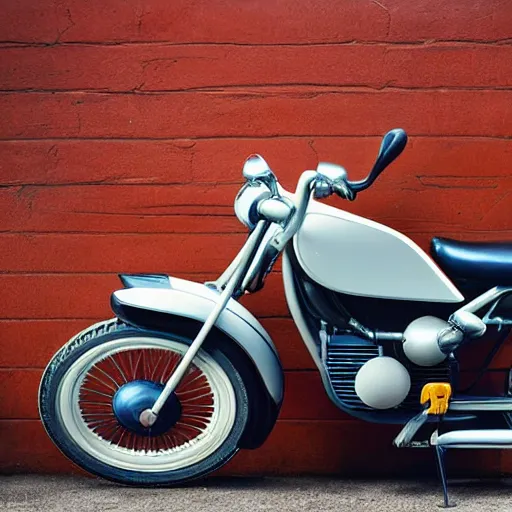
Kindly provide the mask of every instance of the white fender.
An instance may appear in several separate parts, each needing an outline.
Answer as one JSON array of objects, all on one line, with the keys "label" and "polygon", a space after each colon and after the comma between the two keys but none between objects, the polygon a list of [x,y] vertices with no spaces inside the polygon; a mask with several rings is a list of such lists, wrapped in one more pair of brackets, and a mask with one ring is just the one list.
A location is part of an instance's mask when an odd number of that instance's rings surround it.
[{"label": "white fender", "polygon": [[[176,278],[169,277],[169,288],[136,287],[118,290],[113,293],[113,297],[119,306],[114,308],[115,312],[123,319],[123,315],[119,313],[118,308],[134,308],[178,316],[204,322],[215,306],[219,294],[205,285]],[[255,317],[245,308],[232,298],[214,325],[240,346],[253,362],[260,373],[263,381],[270,395],[276,404],[280,405],[283,398],[283,372],[276,350],[269,335]]]}]

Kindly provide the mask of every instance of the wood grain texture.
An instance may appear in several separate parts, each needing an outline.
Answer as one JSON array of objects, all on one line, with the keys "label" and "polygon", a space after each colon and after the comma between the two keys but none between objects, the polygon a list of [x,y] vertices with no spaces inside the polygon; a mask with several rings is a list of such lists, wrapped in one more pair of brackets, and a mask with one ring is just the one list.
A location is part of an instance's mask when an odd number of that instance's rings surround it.
[{"label": "wood grain texture", "polygon": [[[360,179],[371,169],[383,132],[400,125],[411,135],[406,151],[374,185],[350,205],[335,198],[330,204],[401,230],[426,250],[433,234],[467,240],[511,240],[512,84],[512,3],[499,0],[376,0],[281,0],[194,0],[102,0],[20,0],[3,3],[0,29],[0,403],[0,471],[76,471],[50,443],[37,419],[36,396],[40,373],[54,352],[71,336],[93,322],[110,317],[109,294],[120,287],[116,272],[164,272],[201,282],[218,277],[245,238],[245,230],[232,214],[233,199],[240,185],[243,161],[250,153],[262,153],[287,189],[293,190],[301,171],[315,168],[320,160],[345,165],[352,180]],[[433,471],[431,454],[393,450],[390,445],[395,429],[351,421],[331,404],[287,310],[278,264],[262,292],[241,300],[260,319],[277,345],[286,373],[286,397],[281,418],[265,447],[236,457],[221,474],[285,474],[308,473],[385,476]],[[489,473],[512,472],[512,458],[498,452],[453,454],[453,469]],[[512,356],[510,340],[504,346],[478,389],[500,392]],[[463,366],[462,387],[470,384],[489,347],[484,341],[461,354]]]},{"label": "wood grain texture", "polygon": [[70,93],[0,93],[0,109],[3,113],[0,123],[0,138],[9,139],[46,138],[131,138],[228,137],[338,135],[381,135],[384,127],[401,126],[412,135],[441,135],[509,137],[512,116],[512,91],[502,90],[420,91],[416,90],[370,91],[357,88],[351,91],[341,91],[326,87],[302,87],[276,86],[263,89],[251,87],[210,92],[185,92],[148,94]]},{"label": "wood grain texture", "polygon": [[[147,235],[174,234],[158,244],[164,250],[177,245],[178,234],[190,234],[188,242],[207,252],[211,244],[218,243],[221,264],[226,265],[232,250],[240,244],[247,231],[233,213],[233,200],[241,184],[214,184],[191,183],[180,185],[123,185],[15,186],[0,188],[0,233],[79,233],[88,234],[111,233],[114,241],[119,234],[138,233]],[[392,174],[392,170],[353,204],[343,204],[346,210],[391,226],[415,238],[417,233],[461,233],[471,237],[472,232],[485,231],[489,237],[500,237],[502,232],[508,231],[512,206],[509,200],[512,179],[509,175],[489,177],[418,175]],[[331,205],[338,207],[343,203],[337,197],[330,200]],[[228,238],[221,236],[216,240],[217,234],[239,234]],[[209,271],[213,268],[206,264],[198,270]],[[215,235],[215,239],[198,237],[202,235]],[[185,270],[197,271],[191,263]],[[149,259],[142,263],[155,266]],[[155,259],[160,256],[155,250]],[[402,191],[398,196],[397,189]]]},{"label": "wood grain texture", "polygon": [[183,0],[170,3],[165,0],[148,0],[142,5],[136,0],[89,1],[85,4],[79,0],[54,1],[46,0],[34,3],[29,0],[20,0],[6,4],[0,34],[2,41],[39,43],[84,42],[167,41],[175,43],[251,43],[262,44],[289,43],[293,44],[361,41],[406,41],[445,40],[492,41],[507,40],[511,38],[512,10],[509,4],[496,0],[458,0],[454,2],[434,0],[426,4],[420,0],[383,0],[377,3],[346,0],[335,2],[328,0],[286,0],[277,3],[271,0],[252,2],[241,0],[200,0],[193,3]]},{"label": "wood grain texture", "polygon": [[61,45],[29,48],[19,47],[4,48],[0,65],[0,83],[3,90],[77,90],[123,92],[175,91],[223,88],[240,86],[293,85],[322,85],[342,87],[361,86],[377,89],[388,88],[471,88],[496,87],[509,88],[512,84],[512,46],[453,44],[442,43],[419,45],[380,45],[370,44],[303,46],[281,46],[186,45],[146,44],[103,46]]},{"label": "wood grain texture", "polygon": [[[236,138],[193,140],[187,139],[165,140],[62,140],[0,141],[0,185],[38,185],[187,184],[202,184],[204,190],[201,194],[211,194],[211,184],[240,183],[242,179],[241,169],[245,158],[252,153],[261,153],[278,175],[280,182],[292,191],[301,172],[308,168],[315,168],[319,160],[337,162],[346,167],[352,180],[362,178],[371,167],[378,151],[381,135],[372,137],[317,137]],[[484,183],[488,188],[510,178],[510,161],[512,157],[512,143],[507,139],[460,137],[425,137],[411,136],[406,150],[374,185],[379,188],[389,183],[410,188],[423,179],[425,186],[460,189],[467,185]],[[358,201],[373,193],[373,188],[358,197]],[[232,204],[233,197],[225,196],[226,204]],[[173,197],[173,201],[179,201],[180,197]]]}]

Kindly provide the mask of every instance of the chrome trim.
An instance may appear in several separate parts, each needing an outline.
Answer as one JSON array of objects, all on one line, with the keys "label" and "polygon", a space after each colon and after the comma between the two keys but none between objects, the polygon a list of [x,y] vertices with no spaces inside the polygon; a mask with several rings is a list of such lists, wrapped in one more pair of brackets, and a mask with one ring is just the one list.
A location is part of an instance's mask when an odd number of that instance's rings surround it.
[{"label": "chrome trim", "polygon": [[264,158],[257,154],[253,154],[247,158],[244,164],[242,173],[243,173],[244,178],[250,182],[262,182],[267,185],[273,195],[278,195],[277,179]]},{"label": "chrome trim", "polygon": [[434,446],[440,446],[444,448],[468,448],[472,449],[477,448],[505,448],[512,449],[512,430],[504,429],[484,429],[480,430],[457,430],[438,435],[436,431],[431,438],[431,444]]},{"label": "chrome trim", "polygon": [[263,199],[263,200],[259,202],[257,209],[258,213],[267,220],[271,222],[278,223],[282,223],[286,222],[292,213],[293,207],[280,199],[273,198]]},{"label": "chrome trim", "polygon": [[386,341],[391,342],[393,341],[398,342],[402,342],[404,338],[404,337],[403,333],[397,332],[374,331],[374,340],[378,342],[379,341]]},{"label": "chrome trim", "polygon": [[449,411],[512,411],[512,398],[502,397],[497,398],[493,397],[491,398],[487,398],[467,400],[459,400],[455,399],[450,402]]},{"label": "chrome trim", "polygon": [[345,199],[351,200],[355,199],[355,193],[352,191],[347,182],[347,171],[342,166],[327,162],[319,162],[317,167],[318,177],[314,189],[314,197],[320,199],[330,196],[333,192]]}]

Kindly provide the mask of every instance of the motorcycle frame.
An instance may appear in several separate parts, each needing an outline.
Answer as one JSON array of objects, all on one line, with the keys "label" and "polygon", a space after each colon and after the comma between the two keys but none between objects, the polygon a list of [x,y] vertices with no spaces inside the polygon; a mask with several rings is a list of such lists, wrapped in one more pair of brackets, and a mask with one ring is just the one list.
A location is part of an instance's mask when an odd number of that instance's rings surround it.
[{"label": "motorcycle frame", "polygon": [[[194,309],[193,315],[177,304],[175,300],[165,300],[166,307],[159,306],[152,290],[148,288],[145,298],[143,289],[136,288],[130,292],[123,290],[113,293],[112,306],[117,316],[128,323],[141,325],[127,309],[133,306],[139,310],[159,310],[160,315],[192,317],[203,325],[176,371],[177,376],[168,382],[165,391],[152,409],[145,411],[145,417],[141,417],[141,423],[155,421],[160,407],[176,386],[211,329],[218,327],[218,321],[226,311],[233,311],[232,303],[243,293],[248,291],[255,275],[260,287],[278,255],[283,251],[283,277],[285,296],[293,319],[310,354],[321,375],[325,390],[330,398],[339,408],[360,419],[382,423],[406,424],[415,415],[394,411],[359,411],[347,408],[338,398],[331,385],[325,363],[322,359],[322,346],[326,343],[328,335],[325,331],[312,332],[297,290],[295,279],[296,270],[292,264],[293,244],[289,243],[297,232],[306,213],[318,175],[317,171],[305,171],[299,180],[294,198],[278,185],[277,190],[288,202],[288,210],[269,198],[259,205],[259,212],[267,220],[260,220],[251,232],[245,245],[217,281],[202,285],[190,283],[196,287],[201,285],[208,291],[213,303]],[[275,348],[261,324],[238,303],[237,308],[266,342],[277,361],[265,368],[258,353],[261,349],[253,343],[250,347],[229,326],[230,321],[225,322],[224,332],[247,353],[262,379],[278,411],[283,397],[282,371]],[[464,420],[474,418],[474,412],[503,411],[512,411],[512,400],[500,398],[495,400],[469,399],[452,400],[450,411],[455,412],[453,419]],[[479,296],[460,309],[475,312],[488,305],[492,306],[484,319],[488,324],[506,326],[509,322],[489,317],[499,300],[512,292],[512,287],[496,287]],[[375,342],[401,341],[403,333],[389,332],[374,332],[351,319],[357,334]],[[269,266],[268,258],[262,257],[265,251],[273,251]]]}]

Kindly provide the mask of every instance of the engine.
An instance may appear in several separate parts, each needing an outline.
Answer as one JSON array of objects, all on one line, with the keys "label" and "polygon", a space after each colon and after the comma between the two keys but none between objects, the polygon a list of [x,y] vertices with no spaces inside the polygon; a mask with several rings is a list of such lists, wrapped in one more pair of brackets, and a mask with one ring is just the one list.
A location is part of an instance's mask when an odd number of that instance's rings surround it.
[{"label": "engine", "polygon": [[[393,357],[381,356],[369,360],[361,366],[355,377],[355,391],[360,400],[369,407],[376,409],[389,409],[399,406],[409,394],[411,389],[411,379],[408,369],[399,361]],[[445,361],[447,356],[439,347],[438,340],[439,334],[451,328],[448,322],[432,316],[425,316],[412,321],[404,332],[403,351],[409,361],[420,367],[434,367]]]},{"label": "engine", "polygon": [[449,362],[445,359],[435,366],[425,367],[411,362],[404,354],[400,342],[395,342],[384,347],[380,347],[369,341],[355,336],[345,334],[332,336],[326,348],[326,366],[333,390],[344,407],[360,410],[383,410],[397,407],[404,411],[417,410],[422,388],[427,382],[450,382]]}]

